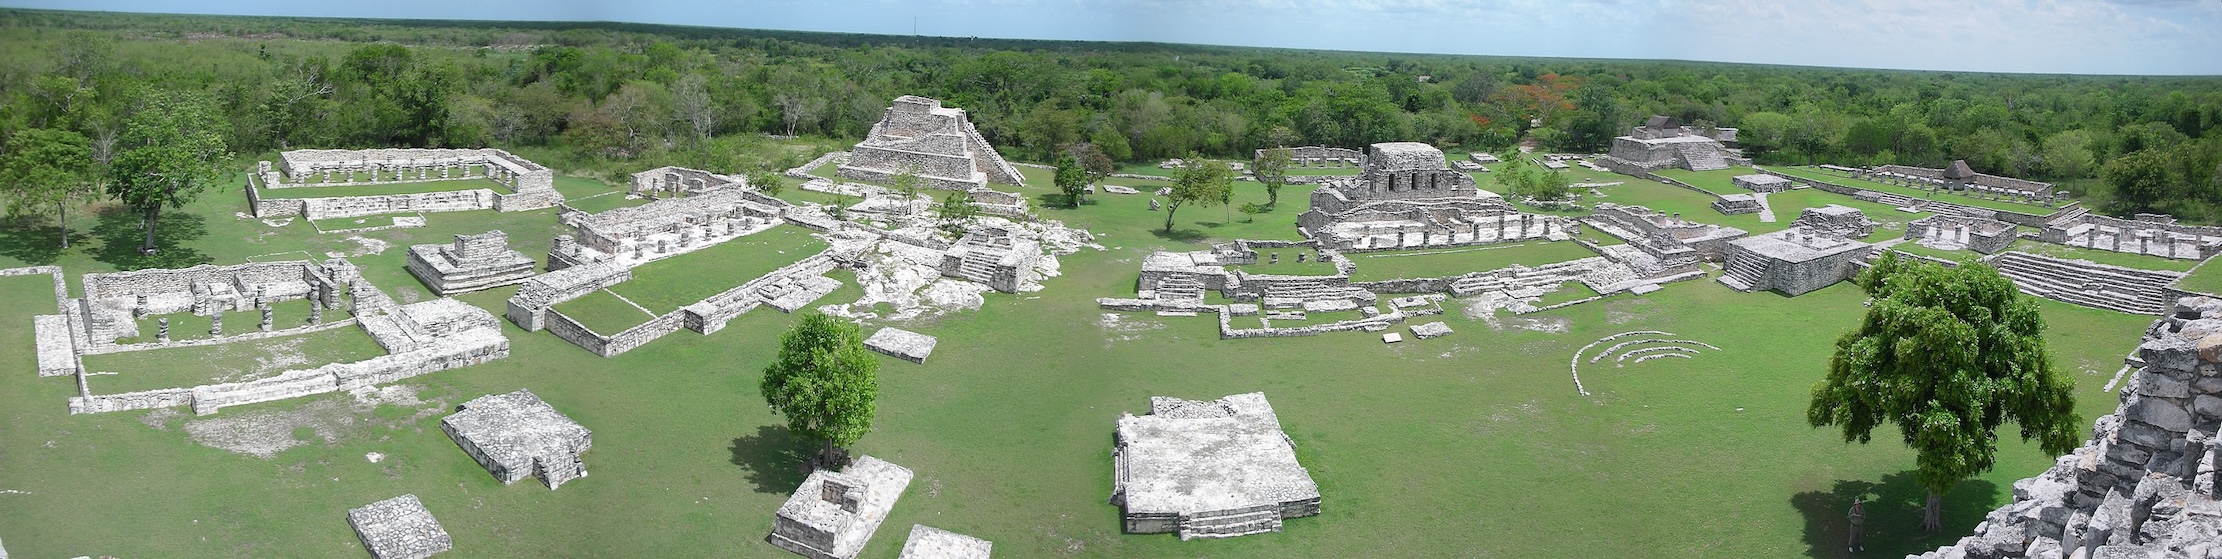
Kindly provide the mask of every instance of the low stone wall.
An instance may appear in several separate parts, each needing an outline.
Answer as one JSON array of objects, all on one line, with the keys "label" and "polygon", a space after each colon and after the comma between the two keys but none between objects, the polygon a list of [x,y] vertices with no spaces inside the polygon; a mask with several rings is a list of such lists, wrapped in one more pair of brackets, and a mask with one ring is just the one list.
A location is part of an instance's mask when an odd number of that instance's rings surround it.
[{"label": "low stone wall", "polygon": [[308,219],[326,219],[345,218],[388,213],[419,212],[447,212],[495,209],[496,193],[490,189],[470,189],[466,190],[403,194],[363,196],[342,196],[302,199],[301,216]]},{"label": "low stone wall", "polygon": [[508,300],[505,315],[509,320],[528,331],[537,331],[544,328],[544,315],[552,306],[631,279],[631,270],[612,263],[602,262],[566,268],[542,274],[526,281],[516,294]]}]

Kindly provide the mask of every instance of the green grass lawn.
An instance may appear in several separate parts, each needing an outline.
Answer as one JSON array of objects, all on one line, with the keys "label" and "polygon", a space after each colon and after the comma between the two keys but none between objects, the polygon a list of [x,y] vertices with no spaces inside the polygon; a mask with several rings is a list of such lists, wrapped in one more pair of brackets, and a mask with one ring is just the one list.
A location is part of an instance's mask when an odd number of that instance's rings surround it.
[{"label": "green grass lawn", "polygon": [[1783,166],[1766,169],[1789,175],[1823,181],[1834,184],[1882,192],[1894,193],[1917,199],[1929,199],[1969,206],[2038,215],[2047,215],[2055,212],[2058,208],[2047,208],[2040,204],[2026,204],[2001,200],[1987,200],[1945,192],[1933,194],[1919,189],[1839,176],[1813,168]]},{"label": "green grass lawn", "polygon": [[1514,265],[1534,266],[1599,256],[1574,242],[1531,241],[1520,243],[1450,248],[1357,253],[1347,254],[1358,267],[1352,276],[1352,281],[1375,281],[1404,278],[1447,277],[1466,273],[1494,270]]},{"label": "green grass lawn", "polygon": [[606,336],[622,332],[656,317],[626,302],[605,289],[595,291],[574,299],[557,304],[553,308],[595,332]]},{"label": "green grass lawn", "polygon": [[489,189],[502,194],[513,193],[511,189],[491,179],[472,178],[423,182],[341,186],[321,186],[278,188],[261,188],[258,194],[264,199],[285,199],[410,194],[478,189]]},{"label": "green grass lawn", "polygon": [[1712,171],[1696,172],[1680,169],[1662,169],[1654,172],[1655,174],[1680,181],[1717,194],[1733,194],[1750,193],[1750,191],[1734,185],[1732,179],[1737,176],[1757,174],[1751,167],[1733,167],[1732,168]]},{"label": "green grass lawn", "polygon": [[649,202],[650,200],[626,197],[627,187],[615,186],[593,178],[568,176],[557,176],[554,180],[554,188],[565,197],[565,204],[581,211],[596,213],[618,208],[635,206]]},{"label": "green grass lawn", "polygon": [[[1736,292],[1702,280],[1531,315],[1467,318],[1459,301],[1445,302],[1452,337],[1387,345],[1365,331],[1298,338],[1219,340],[1215,320],[1122,312],[1110,327],[1094,298],[1133,292],[1138,262],[1152,250],[1193,250],[1231,238],[1291,238],[1309,188],[1289,187],[1278,210],[1247,224],[1214,208],[1184,208],[1171,235],[1141,196],[1104,196],[1078,209],[1037,207],[1043,217],[1090,229],[1108,249],[1063,256],[1061,274],[1039,293],[987,294],[984,308],[906,327],[940,339],[933,361],[921,366],[883,356],[875,428],[853,448],[912,469],[917,476],[861,558],[890,559],[899,552],[906,526],[918,522],[987,539],[1006,557],[1561,557],[1577,541],[1584,557],[1840,557],[1842,514],[1853,491],[1869,491],[1868,556],[1898,556],[1954,542],[2010,497],[2010,481],[2042,472],[2054,458],[2004,432],[1995,470],[1958,485],[1945,498],[1945,532],[1923,536],[1913,455],[1886,432],[1866,446],[1805,424],[1809,388],[1823,376],[1835,337],[1858,324],[1866,295],[1846,283],[1795,298]],[[613,359],[594,358],[555,336],[505,325],[510,358],[407,380],[422,402],[383,406],[267,459],[201,446],[189,434],[237,417],[268,422],[356,399],[345,393],[237,407],[203,418],[144,412],[67,416],[71,379],[0,374],[0,489],[0,522],[9,550],[23,557],[193,557],[360,556],[363,547],[343,520],[346,509],[409,492],[421,497],[454,539],[458,556],[791,558],[764,541],[774,511],[803,478],[795,467],[812,445],[792,438],[758,395],[759,373],[796,315],[754,311],[711,336],[683,331]],[[1150,395],[1203,399],[1263,390],[1325,497],[1322,516],[1290,520],[1284,532],[1215,541],[1122,534],[1111,491],[1110,433],[1119,414],[1145,412]],[[0,228],[0,267],[57,263],[72,275],[130,267],[236,262],[269,254],[347,254],[368,279],[405,303],[430,296],[402,269],[404,247],[497,228],[509,232],[512,248],[538,257],[558,231],[552,211],[428,213],[429,227],[333,236],[236,217],[244,197],[206,196],[162,218],[163,251],[150,258],[129,250],[138,230],[129,213],[83,217],[71,250],[47,249],[51,228]],[[532,481],[502,486],[438,431],[438,419],[466,398],[527,388],[594,432],[595,448],[584,456],[594,475],[552,492]],[[2086,422],[2111,411],[2118,401],[2102,388],[2151,318],[2038,300],[2054,360],[2076,382],[2077,408]],[[1590,397],[1574,392],[1567,368],[1574,351],[1597,338],[1630,330],[1661,330],[1721,347],[1695,358],[1581,366]],[[0,345],[31,348],[31,315],[54,312],[48,277],[0,277]],[[722,290],[755,277],[718,261],[687,274],[657,274],[680,306],[686,289]],[[1703,194],[1628,178],[1606,201],[1670,205]],[[458,297],[498,314],[513,286]],[[0,371],[32,370],[32,351],[0,351]],[[1026,168],[1028,197],[1050,195],[1046,172]],[[1488,251],[1446,263],[1467,272],[1490,268]],[[217,376],[221,371],[179,358],[172,374]],[[1265,197],[1254,183],[1239,183],[1236,204]],[[852,283],[824,301],[851,302],[862,293]],[[1699,203],[1684,218],[1726,222]]]},{"label": "green grass lawn", "polygon": [[811,231],[796,226],[782,225],[772,229],[635,267],[632,280],[613,286],[608,289],[659,315],[673,311],[752,280],[783,266],[799,261],[822,250],[825,243],[810,235]]},{"label": "green grass lawn", "polygon": [[[1259,263],[1250,265],[1230,266],[1252,274],[1290,275],[1299,276],[1328,276],[1337,274],[1338,270],[1333,264],[1311,259],[1312,250],[1304,249],[1257,249],[1259,253]],[[1271,255],[1278,252],[1282,257],[1279,263],[1271,263]],[[1300,263],[1295,260],[1300,253],[1306,255],[1306,260]]]},{"label": "green grass lawn", "polygon": [[1596,291],[1581,282],[1562,282],[1556,291],[1545,294],[1539,298],[1535,305],[1540,307],[1580,300],[1599,295]]},{"label": "green grass lawn", "polygon": [[[167,388],[183,388],[212,383],[246,380],[251,377],[271,376],[291,369],[308,369],[327,363],[360,361],[386,354],[369,335],[355,325],[304,334],[205,346],[170,348],[86,356],[84,360],[87,371],[107,373],[90,377],[87,383],[95,394],[107,394]],[[232,323],[247,313],[233,313],[227,317],[226,331],[233,331]],[[254,331],[259,314],[248,322],[246,330]],[[173,340],[178,325],[173,321]]]},{"label": "green grass lawn", "polygon": [[328,232],[339,231],[362,228],[393,226],[395,217],[414,217],[419,214],[413,211],[404,213],[386,214],[310,220],[318,230]]},{"label": "green grass lawn", "polygon": [[2195,268],[2187,275],[2173,284],[2172,287],[2192,292],[2214,295],[2222,295],[2222,267],[2214,267],[2201,265]]}]

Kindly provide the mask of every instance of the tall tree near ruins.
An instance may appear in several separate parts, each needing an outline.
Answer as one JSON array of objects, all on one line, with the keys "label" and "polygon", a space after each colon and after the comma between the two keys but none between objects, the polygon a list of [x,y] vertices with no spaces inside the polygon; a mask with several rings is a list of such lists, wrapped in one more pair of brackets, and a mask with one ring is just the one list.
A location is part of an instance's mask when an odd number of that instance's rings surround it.
[{"label": "tall tree near ruins", "polygon": [[1180,169],[1165,205],[1167,217],[1164,230],[1169,233],[1174,229],[1174,213],[1181,207],[1191,203],[1204,205],[1223,204],[1230,198],[1232,183],[1232,172],[1225,163],[1206,160],[1199,155],[1191,154]]},{"label": "tall tree near ruins", "polygon": [[222,162],[229,156],[223,132],[226,126],[214,101],[201,93],[155,90],[146,95],[139,110],[126,121],[110,170],[109,193],[130,209],[142,214],[145,233],[141,253],[154,254],[158,221],[163,207],[180,208],[224,177]]},{"label": "tall tree near ruins", "polygon": [[1287,170],[1291,163],[1292,153],[1288,148],[1279,146],[1264,150],[1264,156],[1253,162],[1253,172],[1255,179],[1264,186],[1269,197],[1266,207],[1269,209],[1277,205],[1279,190],[1287,183]]},{"label": "tall tree near ruins", "polygon": [[60,248],[67,249],[69,245],[67,210],[71,205],[88,201],[97,195],[97,166],[89,139],[75,131],[51,129],[24,129],[8,138],[5,155],[0,155],[0,202],[4,202],[8,216],[44,215],[51,210],[61,228]]},{"label": "tall tree near ruins", "polygon": [[799,438],[821,442],[820,454],[810,462],[812,467],[838,468],[846,464],[846,448],[870,431],[875,413],[878,387],[876,378],[879,362],[864,348],[859,326],[813,311],[780,337],[780,349],[774,361],[764,369],[760,390],[770,408],[785,418],[790,431]]},{"label": "tall tree near ruins", "polygon": [[1089,183],[1085,171],[1074,157],[1068,152],[1060,151],[1055,163],[1054,183],[1065,196],[1069,206],[1076,209],[1080,206]]},{"label": "tall tree near ruins", "polygon": [[1813,387],[1807,418],[1813,427],[1839,426],[1847,442],[1869,443],[1873,431],[1886,422],[1897,425],[1906,445],[1917,451],[1916,481],[1927,490],[1923,527],[1930,533],[1941,531],[1941,496],[1956,483],[1993,468],[1998,428],[2007,420],[2018,423],[2022,440],[2036,440],[2045,454],[2063,454],[2074,449],[2083,421],[2074,410],[2072,382],[2054,369],[2041,334],[2045,326],[2035,304],[1987,264],[1971,263],[1954,268],[1887,254],[1857,281],[1874,299],[1858,329],[1840,336],[1825,379]]}]

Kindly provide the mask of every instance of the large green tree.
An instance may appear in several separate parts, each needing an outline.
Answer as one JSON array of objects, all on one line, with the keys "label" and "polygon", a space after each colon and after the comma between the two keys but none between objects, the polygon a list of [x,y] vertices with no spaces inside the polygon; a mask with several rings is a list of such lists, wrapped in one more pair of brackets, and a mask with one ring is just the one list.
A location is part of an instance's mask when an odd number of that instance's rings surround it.
[{"label": "large green tree", "polygon": [[1897,426],[1905,444],[1917,452],[1915,480],[1927,490],[1923,527],[1931,533],[1941,530],[1941,495],[1958,482],[1993,468],[1998,428],[2009,420],[2018,423],[2022,440],[2035,440],[2046,454],[2067,453],[2076,445],[2082,420],[2074,410],[2072,382],[2054,369],[2042,335],[2045,325],[2035,304],[1988,264],[1972,263],[1950,268],[1937,263],[1886,256],[1857,279],[1874,299],[1859,327],[1839,338],[1825,379],[1813,386],[1807,421],[1814,427],[1838,426],[1846,442],[1868,443],[1874,430],[1886,423]]},{"label": "large green tree", "polygon": [[1166,214],[1165,231],[1169,233],[1174,229],[1174,213],[1181,207],[1192,203],[1206,206],[1225,203],[1230,197],[1232,186],[1232,172],[1224,162],[1206,160],[1192,153],[1179,170],[1165,206]]},{"label": "large green tree", "polygon": [[814,311],[803,316],[801,321],[780,337],[780,349],[774,361],[764,369],[759,391],[773,410],[786,419],[789,430],[799,438],[820,442],[823,448],[811,465],[836,469],[847,462],[842,448],[854,443],[870,430],[876,410],[878,361],[864,348],[859,326]]},{"label": "large green tree", "polygon": [[1263,156],[1254,161],[1253,174],[1256,180],[1264,186],[1268,194],[1268,207],[1277,206],[1278,192],[1287,182],[1287,170],[1291,163],[1292,153],[1290,149],[1278,146],[1264,150]]},{"label": "large green tree", "polygon": [[61,227],[61,248],[68,249],[69,237],[67,220],[68,209],[71,205],[87,201],[98,194],[96,186],[97,166],[87,137],[73,131],[49,129],[25,129],[17,132],[7,140],[5,154],[0,154],[0,199],[10,216],[44,215],[51,210]]},{"label": "large green tree", "polygon": [[146,94],[138,111],[130,116],[118,141],[118,150],[110,167],[109,193],[143,218],[145,237],[140,252],[151,255],[156,249],[155,232],[162,208],[180,208],[226,176],[222,164],[229,155],[223,131],[225,125],[215,102],[204,94],[156,89]]},{"label": "large green tree", "polygon": [[1070,153],[1060,150],[1054,164],[1056,168],[1053,182],[1066,199],[1070,207],[1077,208],[1081,205],[1083,197],[1089,184],[1086,172]]}]

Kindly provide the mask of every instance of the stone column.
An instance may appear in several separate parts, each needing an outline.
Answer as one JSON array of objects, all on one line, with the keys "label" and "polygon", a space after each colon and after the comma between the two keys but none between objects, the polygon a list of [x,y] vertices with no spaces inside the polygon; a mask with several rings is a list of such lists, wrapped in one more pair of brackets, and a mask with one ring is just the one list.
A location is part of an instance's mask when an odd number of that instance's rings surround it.
[{"label": "stone column", "polygon": [[133,312],[135,319],[144,319],[147,314],[148,298],[145,294],[140,294],[135,296],[135,304]]},{"label": "stone column", "polygon": [[165,317],[157,319],[157,343],[167,343],[170,341],[169,328],[169,319]]},{"label": "stone column", "polygon": [[261,310],[261,321],[259,325],[259,330],[265,332],[271,331],[273,327],[273,309],[264,306]]},{"label": "stone column", "polygon": [[309,324],[319,324],[321,321],[321,317],[324,306],[320,301],[312,299],[310,313],[308,320]]},{"label": "stone column", "polygon": [[210,337],[222,337],[223,333],[222,326],[223,310],[217,310],[211,314],[212,324],[210,330]]}]

